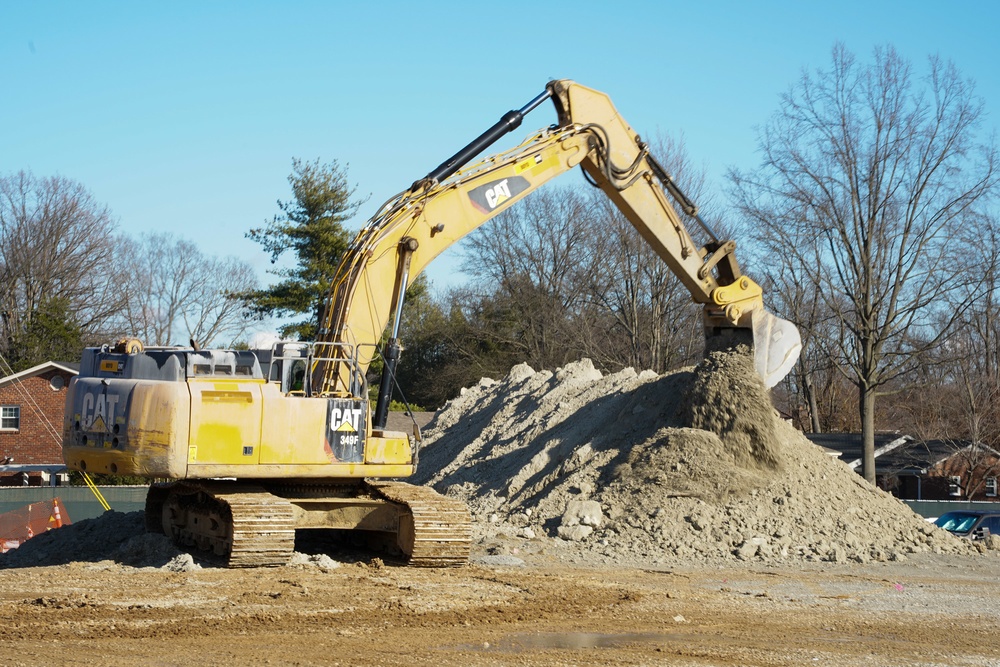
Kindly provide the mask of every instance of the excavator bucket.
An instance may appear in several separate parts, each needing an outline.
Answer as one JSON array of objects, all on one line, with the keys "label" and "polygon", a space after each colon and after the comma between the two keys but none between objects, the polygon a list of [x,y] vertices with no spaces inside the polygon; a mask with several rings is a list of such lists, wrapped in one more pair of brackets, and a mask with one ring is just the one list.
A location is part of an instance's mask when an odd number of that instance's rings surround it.
[{"label": "excavator bucket", "polygon": [[755,367],[767,387],[771,388],[789,373],[799,357],[801,349],[801,338],[797,327],[789,321],[780,318],[762,308],[754,311],[752,317]]}]

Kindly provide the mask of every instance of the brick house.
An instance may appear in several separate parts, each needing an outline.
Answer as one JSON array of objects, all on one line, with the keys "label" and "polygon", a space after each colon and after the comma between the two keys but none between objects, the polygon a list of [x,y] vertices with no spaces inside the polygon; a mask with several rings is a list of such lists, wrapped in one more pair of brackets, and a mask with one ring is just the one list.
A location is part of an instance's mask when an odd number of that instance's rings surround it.
[{"label": "brick house", "polygon": [[[951,440],[935,440],[919,441],[910,436],[897,434],[876,435],[875,463],[876,485],[902,500],[949,500],[1000,501],[998,482],[1000,478],[1000,452],[980,443]],[[861,434],[812,434],[807,436],[814,443],[832,451],[840,460],[861,474]]]},{"label": "brick house", "polygon": [[47,362],[21,372],[0,378],[0,485],[36,485],[56,482],[54,475],[65,469],[61,448],[61,435],[67,386],[71,378],[78,374],[79,364]]},{"label": "brick house", "polygon": [[965,441],[941,440],[911,442],[906,446],[886,453],[880,466],[884,472],[885,488],[901,499],[926,500],[951,500],[998,501],[998,479],[1000,475],[1000,453],[984,444]]}]

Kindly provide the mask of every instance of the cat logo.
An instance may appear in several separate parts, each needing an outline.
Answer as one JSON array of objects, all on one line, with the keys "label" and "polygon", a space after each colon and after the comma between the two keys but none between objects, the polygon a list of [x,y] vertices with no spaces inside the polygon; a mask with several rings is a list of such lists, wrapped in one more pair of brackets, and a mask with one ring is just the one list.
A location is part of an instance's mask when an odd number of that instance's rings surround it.
[{"label": "cat logo", "polygon": [[331,430],[343,432],[356,433],[360,430],[360,422],[363,416],[364,412],[362,408],[349,405],[348,407],[338,406],[332,406],[330,411],[329,422],[332,428]]},{"label": "cat logo", "polygon": [[364,453],[367,406],[364,401],[337,399],[329,399],[329,408],[327,412],[327,445],[335,460],[342,462],[362,462]]},{"label": "cat logo", "polygon": [[482,213],[490,213],[513,198],[529,189],[530,185],[529,181],[522,176],[513,176],[484,184],[469,191],[469,196],[472,203]]},{"label": "cat logo", "polygon": [[91,393],[85,393],[82,398],[81,410],[80,414],[83,430],[104,432],[108,431],[108,424],[115,422],[116,409],[121,397],[113,394]]},{"label": "cat logo", "polygon": [[508,186],[508,179],[504,179],[498,183],[495,187],[487,190],[485,194],[486,199],[492,210],[500,204],[510,198],[510,190]]}]

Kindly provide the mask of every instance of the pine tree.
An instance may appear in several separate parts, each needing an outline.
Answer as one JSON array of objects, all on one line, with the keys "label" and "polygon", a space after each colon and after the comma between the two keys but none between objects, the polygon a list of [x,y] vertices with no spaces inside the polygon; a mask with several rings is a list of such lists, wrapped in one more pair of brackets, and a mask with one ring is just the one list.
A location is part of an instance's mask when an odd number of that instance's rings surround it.
[{"label": "pine tree", "polygon": [[233,297],[241,299],[249,311],[259,317],[273,316],[280,317],[307,315],[305,319],[282,326],[279,330],[282,336],[308,340],[314,339],[323,316],[323,307],[335,270],[350,241],[349,233],[343,224],[352,217],[362,202],[353,200],[355,189],[348,184],[346,167],[342,168],[336,161],[324,165],[320,161],[306,162],[296,158],[292,162],[292,172],[288,178],[293,194],[292,201],[277,201],[281,212],[262,227],[249,230],[247,237],[261,244],[270,255],[272,264],[276,264],[285,253],[292,251],[296,261],[294,267],[273,269],[271,273],[282,278],[279,282],[264,289],[235,293]]}]

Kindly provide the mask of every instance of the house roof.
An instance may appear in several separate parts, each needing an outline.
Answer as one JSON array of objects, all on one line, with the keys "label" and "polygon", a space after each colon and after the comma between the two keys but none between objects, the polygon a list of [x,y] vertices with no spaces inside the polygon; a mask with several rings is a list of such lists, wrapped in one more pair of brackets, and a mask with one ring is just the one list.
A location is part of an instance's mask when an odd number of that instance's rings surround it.
[{"label": "house roof", "polygon": [[877,460],[877,468],[895,472],[911,471],[915,472],[924,471],[936,464],[975,444],[969,441],[943,440],[929,440],[910,443],[906,446],[888,453]]},{"label": "house roof", "polygon": [[[863,454],[862,434],[858,433],[824,433],[822,434],[806,434],[807,438],[815,444],[836,452],[840,460],[854,468],[859,467]],[[911,440],[912,438],[897,432],[892,433],[875,433],[875,442],[876,458],[882,452],[900,445],[899,441],[905,438]]]},{"label": "house roof", "polygon": [[[875,434],[875,474],[910,472],[915,474],[920,473],[963,450],[973,447],[985,447],[972,441],[960,440],[935,440],[917,441],[911,435],[891,434]],[[807,438],[816,444],[839,453],[837,457],[856,470],[860,468],[862,454],[861,433],[837,433],[835,434],[807,434]]]},{"label": "house roof", "polygon": [[76,376],[79,372],[80,364],[67,362],[48,361],[20,372],[0,378],[0,386],[35,376],[54,369],[70,373]]}]

